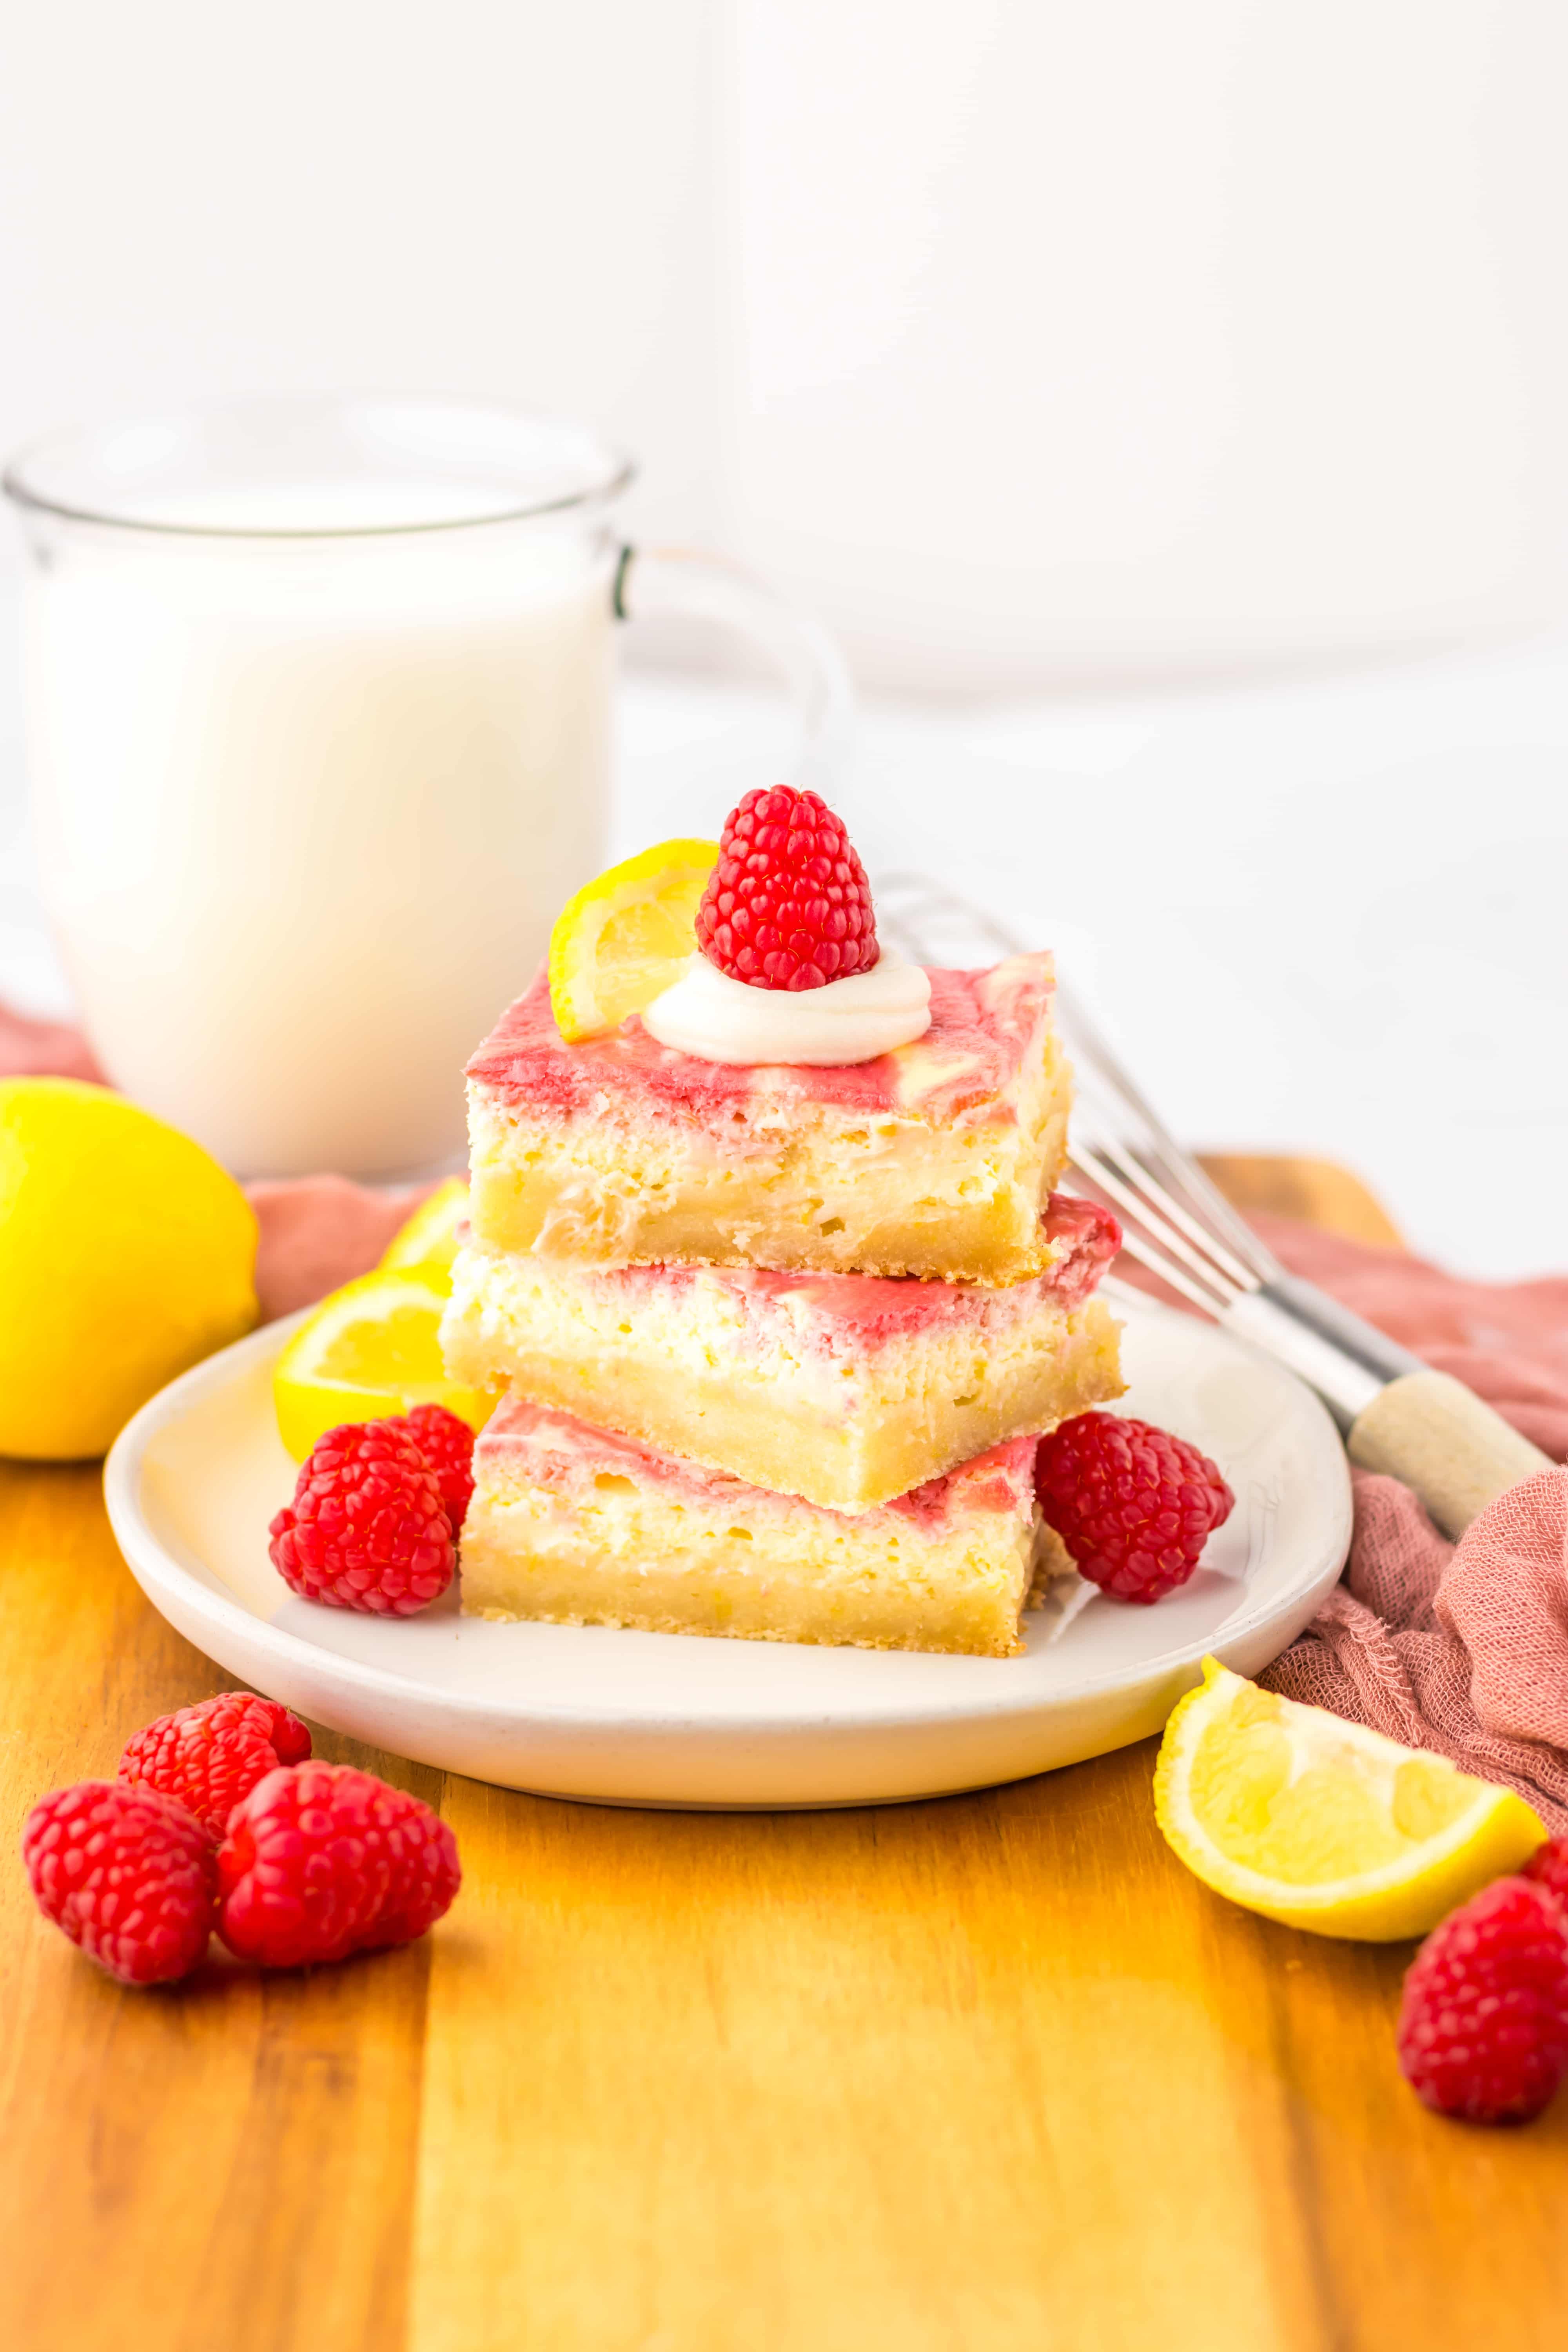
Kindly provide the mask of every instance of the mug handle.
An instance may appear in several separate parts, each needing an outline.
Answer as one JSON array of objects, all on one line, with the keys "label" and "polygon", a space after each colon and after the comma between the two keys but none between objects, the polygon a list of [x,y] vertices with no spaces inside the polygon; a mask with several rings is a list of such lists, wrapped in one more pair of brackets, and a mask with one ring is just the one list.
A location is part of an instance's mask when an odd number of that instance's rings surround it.
[{"label": "mug handle", "polygon": [[687,614],[715,620],[751,640],[783,675],[795,695],[803,739],[791,780],[833,799],[846,778],[854,730],[854,698],[847,670],[835,640],[822,625],[736,564],[700,551],[670,547],[639,548],[623,545],[614,577],[612,599],[615,616],[625,621],[652,614]]}]

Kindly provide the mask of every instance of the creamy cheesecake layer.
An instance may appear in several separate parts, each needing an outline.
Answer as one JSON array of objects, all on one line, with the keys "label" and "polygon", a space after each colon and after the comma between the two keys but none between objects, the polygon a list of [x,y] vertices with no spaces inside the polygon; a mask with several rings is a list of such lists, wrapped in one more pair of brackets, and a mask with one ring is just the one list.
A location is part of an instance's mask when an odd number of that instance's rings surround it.
[{"label": "creamy cheesecake layer", "polygon": [[464,1527],[460,1584],[464,1613],[496,1620],[523,1619],[784,1642],[1010,1656],[1020,1652],[1019,1620],[1037,1570],[1061,1565],[1034,1506],[1032,1439],[1016,1439],[877,1510],[848,1517],[701,1468],[515,1397],[504,1403],[475,1446],[475,1493]]},{"label": "creamy cheesecake layer", "polygon": [[715,1470],[840,1511],[861,1511],[888,1501],[1017,1434],[1043,1433],[1063,1419],[1121,1394],[1116,1324],[1090,1294],[1119,1244],[1115,1221],[1096,1205],[1058,1194],[1042,1222],[1047,1273],[1002,1289],[875,1276],[685,1267],[607,1269],[495,1250],[472,1241],[458,1255],[442,1339],[452,1376],[476,1387],[502,1386]]},{"label": "creamy cheesecake layer", "polygon": [[634,1015],[610,1035],[567,1046],[556,1030],[542,973],[469,1063],[470,1213],[475,1238],[498,1249],[608,1265],[694,1264],[914,1276],[993,1285],[1028,1279],[1046,1266],[1039,1213],[1064,1161],[1071,1075],[1051,1024],[1052,960],[1043,954],[1017,957],[982,972],[931,972],[931,1027],[920,1041],[865,1064],[835,1068],[710,1064],[658,1045]]}]

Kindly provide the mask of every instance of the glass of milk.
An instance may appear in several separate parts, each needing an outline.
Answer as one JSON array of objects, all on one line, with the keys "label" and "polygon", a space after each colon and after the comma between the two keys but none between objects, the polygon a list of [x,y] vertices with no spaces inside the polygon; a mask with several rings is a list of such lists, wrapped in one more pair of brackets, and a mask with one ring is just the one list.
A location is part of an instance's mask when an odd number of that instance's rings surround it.
[{"label": "glass of milk", "polygon": [[746,576],[702,556],[625,547],[613,515],[632,468],[587,429],[524,414],[427,401],[272,397],[56,437],[26,453],[5,478],[32,550],[26,618],[30,763],[44,893],[91,1043],[116,1084],[247,1177],[335,1169],[370,1179],[435,1169],[462,1150],[462,1062],[533,971],[559,907],[604,861],[615,621],[651,608],[701,612],[746,630],[791,675],[803,709],[805,778],[829,782],[847,725],[848,688],[831,642]]}]

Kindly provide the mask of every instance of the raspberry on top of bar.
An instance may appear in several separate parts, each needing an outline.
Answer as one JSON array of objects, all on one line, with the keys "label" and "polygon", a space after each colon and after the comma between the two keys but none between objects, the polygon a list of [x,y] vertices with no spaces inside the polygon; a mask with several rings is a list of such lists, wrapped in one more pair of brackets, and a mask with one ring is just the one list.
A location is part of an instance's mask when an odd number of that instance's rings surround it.
[{"label": "raspberry on top of bar", "polygon": [[1047,1262],[1039,1213],[1065,1160],[1071,1076],[1052,1025],[1053,961],[1045,952],[1013,957],[985,971],[930,973],[930,1026],[913,1042],[848,1066],[713,1061],[659,1045],[635,1013],[612,1031],[568,1045],[556,1027],[545,973],[510,1007],[469,1064],[472,1231],[494,1247],[611,1264],[692,1263],[916,1276],[984,1284],[1012,1283],[1040,1273]]}]

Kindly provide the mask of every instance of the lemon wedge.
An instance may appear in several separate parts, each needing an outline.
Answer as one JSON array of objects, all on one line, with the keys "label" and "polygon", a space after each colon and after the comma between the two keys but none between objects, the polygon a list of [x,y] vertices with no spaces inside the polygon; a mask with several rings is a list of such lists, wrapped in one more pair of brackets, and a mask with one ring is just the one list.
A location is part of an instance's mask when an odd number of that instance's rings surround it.
[{"label": "lemon wedge", "polygon": [[1266,1692],[1207,1658],[1202,1685],[1181,1699],[1167,1724],[1156,1768],[1154,1793],[1158,1824],[1175,1853],[1206,1885],[1237,1903],[1289,1926],[1350,1940],[1387,1941],[1422,1935],[1489,1881],[1519,1867],[1548,1834],[1535,1813],[1516,1793],[1465,1774],[1436,1754],[1410,1748],[1321,1709]]},{"label": "lemon wedge", "polygon": [[274,1399],[279,1433],[290,1455],[302,1461],[321,1434],[335,1425],[384,1417],[426,1402],[438,1402],[479,1430],[493,1409],[495,1398],[447,1378],[438,1341],[444,1302],[440,1290],[416,1269],[376,1270],[329,1296],[294,1336],[279,1356],[274,1373]]},{"label": "lemon wedge", "polygon": [[717,842],[679,838],[659,844],[612,867],[584,887],[562,910],[552,931],[548,970],[552,1009],[561,1036],[570,1044],[610,1031],[671,985],[696,948],[694,917],[720,851]]},{"label": "lemon wedge", "polygon": [[445,1294],[450,1291],[452,1267],[458,1244],[458,1229],[468,1214],[468,1189],[465,1180],[454,1177],[444,1181],[424,1201],[395,1235],[379,1262],[381,1271],[417,1271]]}]

